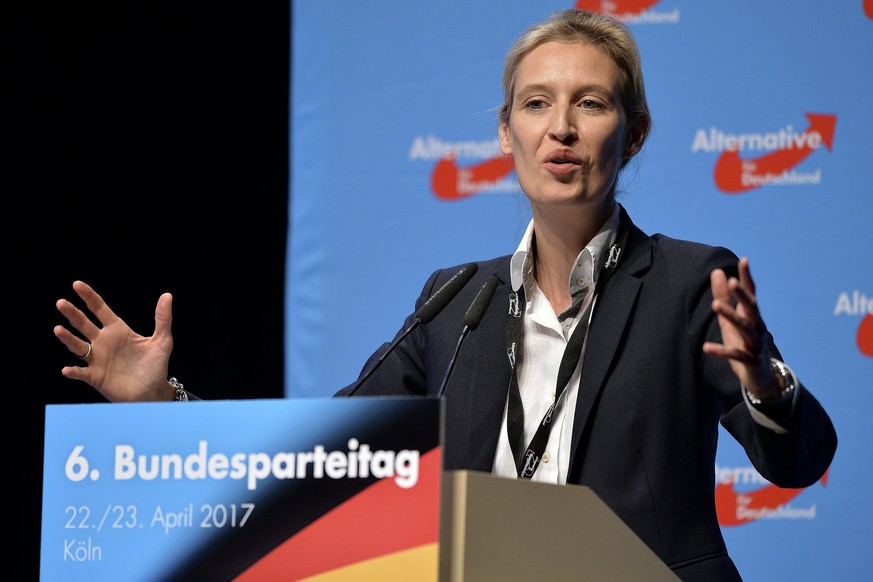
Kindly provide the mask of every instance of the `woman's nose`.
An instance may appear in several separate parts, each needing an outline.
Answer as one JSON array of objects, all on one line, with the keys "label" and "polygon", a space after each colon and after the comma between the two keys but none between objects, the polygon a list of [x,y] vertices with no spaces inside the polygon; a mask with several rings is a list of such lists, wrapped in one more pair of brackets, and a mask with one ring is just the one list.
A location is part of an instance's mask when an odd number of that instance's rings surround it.
[{"label": "woman's nose", "polygon": [[554,113],[549,131],[553,138],[563,143],[574,140],[577,136],[577,132],[575,122],[571,112],[566,108],[555,108]]}]

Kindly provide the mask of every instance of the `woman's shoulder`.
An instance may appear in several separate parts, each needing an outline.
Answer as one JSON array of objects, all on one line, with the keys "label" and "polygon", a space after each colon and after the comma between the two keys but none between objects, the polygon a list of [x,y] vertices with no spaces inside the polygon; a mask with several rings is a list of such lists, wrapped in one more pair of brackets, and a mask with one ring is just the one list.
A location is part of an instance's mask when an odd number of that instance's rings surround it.
[{"label": "woman's shoulder", "polygon": [[657,249],[661,252],[673,255],[693,257],[698,256],[736,256],[732,250],[724,246],[693,240],[674,237],[660,233],[655,233],[650,237]]},{"label": "woman's shoulder", "polygon": [[650,257],[655,264],[665,261],[672,263],[678,262],[691,265],[703,263],[735,263],[738,259],[734,252],[726,247],[714,244],[672,236],[659,232],[650,235],[630,220],[630,228],[629,249],[635,257],[640,257],[646,264]]},{"label": "woman's shoulder", "polygon": [[704,271],[707,275],[712,269],[720,268],[732,273],[736,270],[736,266],[739,259],[735,252],[724,246],[686,239],[672,237],[657,232],[651,238],[654,247],[653,260],[655,264],[670,265],[674,268],[683,267],[692,271]]},{"label": "woman's shoulder", "polygon": [[434,281],[442,281],[450,278],[468,269],[473,271],[473,278],[486,278],[492,275],[500,277],[509,274],[509,266],[511,255],[503,255],[503,256],[482,260],[476,260],[440,268],[435,270],[429,278]]}]

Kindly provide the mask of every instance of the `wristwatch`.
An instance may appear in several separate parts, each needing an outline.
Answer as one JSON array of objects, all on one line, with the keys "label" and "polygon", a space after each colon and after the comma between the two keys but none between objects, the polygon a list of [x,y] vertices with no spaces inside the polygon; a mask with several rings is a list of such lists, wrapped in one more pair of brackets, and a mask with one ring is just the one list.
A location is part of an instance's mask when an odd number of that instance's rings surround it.
[{"label": "wristwatch", "polygon": [[746,390],[746,395],[751,403],[756,406],[764,404],[774,404],[784,402],[792,398],[798,382],[794,373],[786,364],[774,358],[770,358],[770,368],[773,375],[781,389],[780,394],[764,399],[760,399]]}]

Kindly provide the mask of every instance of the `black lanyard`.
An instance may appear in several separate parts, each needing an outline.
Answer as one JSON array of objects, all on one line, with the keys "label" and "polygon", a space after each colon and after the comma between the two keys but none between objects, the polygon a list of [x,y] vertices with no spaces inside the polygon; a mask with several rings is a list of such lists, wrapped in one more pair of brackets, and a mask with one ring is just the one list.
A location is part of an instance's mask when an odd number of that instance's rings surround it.
[{"label": "black lanyard", "polygon": [[551,428],[552,417],[558,401],[580,360],[582,350],[588,330],[591,313],[597,295],[603,291],[608,280],[617,268],[618,262],[626,243],[628,227],[625,218],[621,216],[616,242],[610,247],[596,283],[594,296],[581,316],[567,344],[559,367],[554,400],[544,416],[528,446],[524,447],[524,413],[518,383],[516,364],[525,301],[523,286],[519,292],[514,291],[510,293],[508,315],[506,319],[506,330],[507,352],[511,368],[511,374],[508,399],[507,424],[508,435],[519,478],[531,479],[539,464],[548,441]]}]

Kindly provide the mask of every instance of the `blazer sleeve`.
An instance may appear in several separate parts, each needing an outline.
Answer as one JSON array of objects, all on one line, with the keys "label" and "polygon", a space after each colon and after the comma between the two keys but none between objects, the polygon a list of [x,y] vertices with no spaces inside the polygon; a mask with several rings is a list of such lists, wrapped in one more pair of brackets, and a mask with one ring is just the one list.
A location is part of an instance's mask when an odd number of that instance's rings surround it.
[{"label": "blazer sleeve", "polygon": [[[781,409],[764,411],[786,429],[788,433],[780,434],[756,422],[742,396],[740,383],[725,360],[703,355],[702,372],[705,385],[718,392],[724,406],[721,424],[743,447],[751,462],[763,477],[780,487],[800,488],[812,485],[824,475],[832,461],[836,450],[837,436],[831,420],[821,404],[801,382],[796,401],[783,404]],[[708,275],[715,268],[723,268],[729,276],[736,276],[738,257],[726,249],[714,247],[702,257],[704,267],[696,270],[697,278],[689,287],[688,300],[690,335],[695,336],[694,327],[704,330],[702,341],[722,341],[720,328],[711,307],[712,297]],[[771,333],[767,331],[766,335],[771,355],[785,362]]]}]

